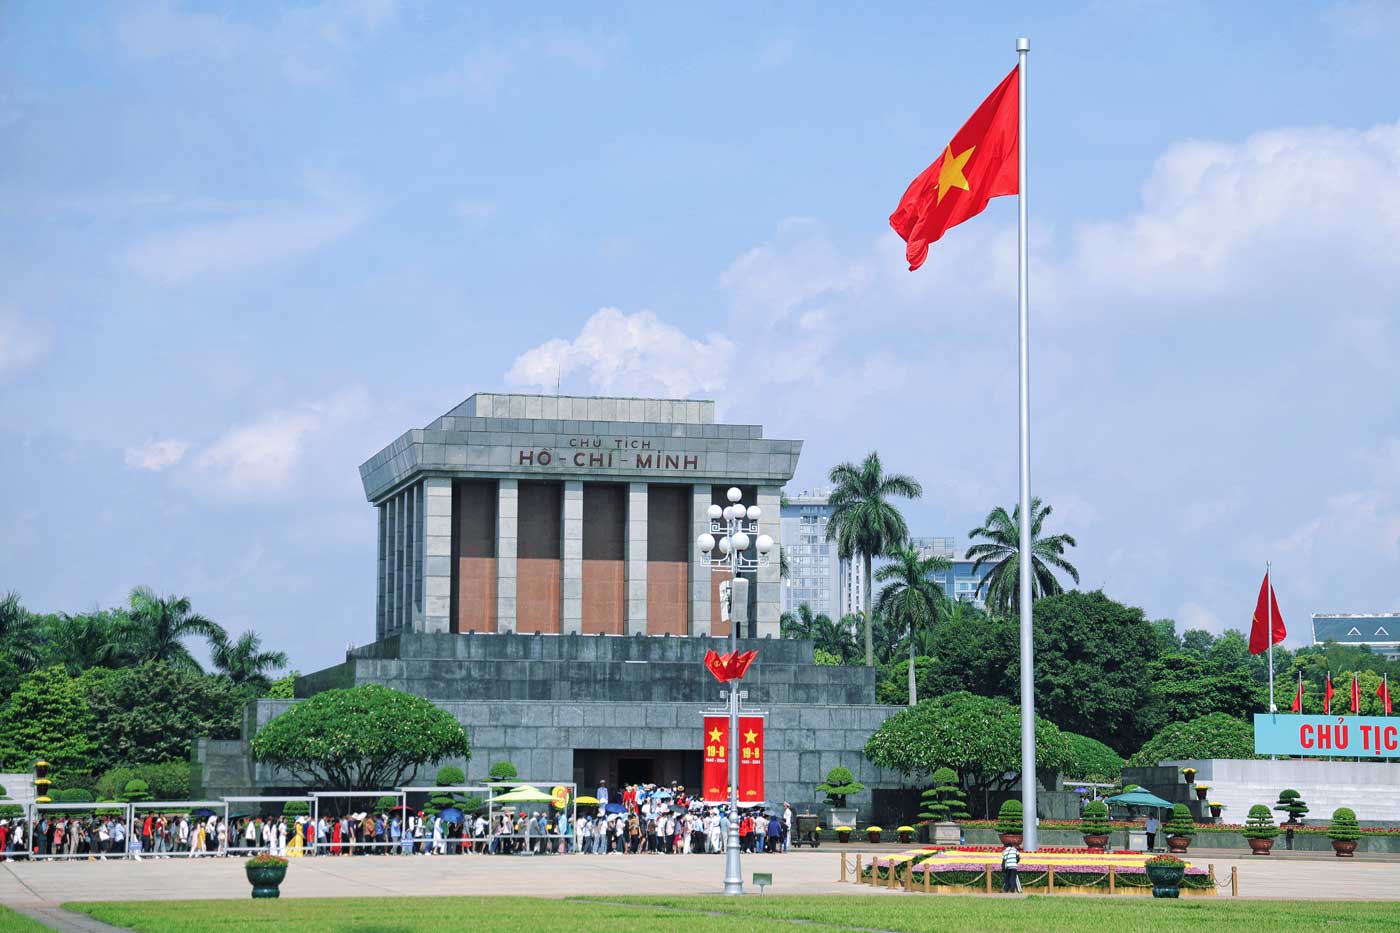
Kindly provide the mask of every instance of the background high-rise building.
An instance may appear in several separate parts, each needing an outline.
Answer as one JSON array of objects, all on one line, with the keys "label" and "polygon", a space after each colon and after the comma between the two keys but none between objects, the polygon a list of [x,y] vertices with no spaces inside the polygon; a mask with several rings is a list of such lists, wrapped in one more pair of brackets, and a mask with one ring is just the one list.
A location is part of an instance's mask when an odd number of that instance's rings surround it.
[{"label": "background high-rise building", "polygon": [[840,560],[836,542],[827,539],[827,529],[832,513],[828,490],[822,489],[784,496],[781,507],[781,536],[783,555],[788,565],[788,576],[782,580],[782,612],[792,612],[804,603],[815,613],[825,614],[834,619],[860,610],[863,605],[865,580],[860,563]]},{"label": "background high-rise building", "polygon": [[985,593],[978,593],[978,586],[996,564],[988,561],[974,572],[975,560],[963,557],[954,537],[914,537],[909,540],[923,558],[937,556],[948,560],[951,566],[946,570],[936,574],[934,578],[948,596],[954,599],[972,603],[980,608],[985,608]]}]

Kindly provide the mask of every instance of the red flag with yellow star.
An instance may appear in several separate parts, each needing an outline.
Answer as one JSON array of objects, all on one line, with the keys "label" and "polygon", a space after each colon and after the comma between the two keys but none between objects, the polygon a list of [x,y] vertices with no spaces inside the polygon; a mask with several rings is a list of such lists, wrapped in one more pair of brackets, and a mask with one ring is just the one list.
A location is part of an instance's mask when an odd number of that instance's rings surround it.
[{"label": "red flag with yellow star", "polygon": [[707,802],[716,803],[727,801],[729,794],[728,771],[728,717],[724,715],[707,716],[703,717],[703,740],[702,799]]},{"label": "red flag with yellow star", "polygon": [[924,264],[930,244],[939,240],[948,229],[983,212],[990,198],[1018,194],[1018,72],[1015,67],[943,149],[942,154],[911,183],[890,219],[891,227],[907,242],[906,254],[911,272]]}]

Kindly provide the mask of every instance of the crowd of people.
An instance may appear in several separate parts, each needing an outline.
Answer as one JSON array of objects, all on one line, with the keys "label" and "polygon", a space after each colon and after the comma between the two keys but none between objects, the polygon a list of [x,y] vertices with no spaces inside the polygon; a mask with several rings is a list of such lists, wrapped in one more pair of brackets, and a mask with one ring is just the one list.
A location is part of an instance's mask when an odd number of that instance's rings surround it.
[{"label": "crowd of people", "polygon": [[[728,808],[692,799],[682,785],[626,785],[615,802],[604,782],[597,789],[596,804],[561,810],[551,806],[536,811],[509,809],[465,814],[453,807],[438,813],[399,808],[382,813],[356,813],[340,816],[238,816],[228,820],[207,811],[164,813],[139,811],[129,826],[120,815],[41,813],[27,838],[25,820],[0,821],[0,859],[29,856],[82,858],[247,855],[264,852],[284,857],[386,855],[645,854],[723,853],[732,818]],[[742,807],[737,816],[741,848],[746,852],[787,852],[793,829],[793,809],[785,803],[781,808]]]}]

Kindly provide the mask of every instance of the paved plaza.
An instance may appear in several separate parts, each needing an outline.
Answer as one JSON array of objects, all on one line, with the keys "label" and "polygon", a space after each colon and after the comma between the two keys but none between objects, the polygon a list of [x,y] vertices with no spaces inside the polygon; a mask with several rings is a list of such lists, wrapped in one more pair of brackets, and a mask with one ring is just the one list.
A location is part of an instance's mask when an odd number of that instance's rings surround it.
[{"label": "paved plaza", "polygon": [[[550,897],[589,895],[683,895],[717,893],[724,869],[720,857],[655,856],[458,857],[377,857],[307,858],[294,861],[282,889],[284,898],[507,895]],[[249,890],[241,858],[176,859],[109,862],[0,863],[0,903],[17,908],[52,906],[69,901],[247,898]],[[1241,897],[1358,900],[1400,899],[1400,861],[1375,859],[1217,857],[1199,852],[1188,857],[1196,865],[1214,864],[1218,878],[1227,882],[1232,865],[1239,870]],[[839,882],[839,851],[834,847],[779,855],[753,855],[743,859],[746,881],[756,870],[773,874],[772,894],[869,894],[880,889]]]}]

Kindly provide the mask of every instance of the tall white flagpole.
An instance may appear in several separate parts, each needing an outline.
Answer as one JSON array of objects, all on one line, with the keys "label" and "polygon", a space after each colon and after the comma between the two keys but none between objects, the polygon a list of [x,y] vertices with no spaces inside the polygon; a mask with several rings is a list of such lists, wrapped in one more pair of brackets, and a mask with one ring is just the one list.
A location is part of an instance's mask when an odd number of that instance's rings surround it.
[{"label": "tall white flagpole", "polygon": [[1273,616],[1272,609],[1274,600],[1271,579],[1271,562],[1266,562],[1266,577],[1265,581],[1266,591],[1268,630],[1268,658],[1269,674],[1270,708],[1271,714],[1277,714],[1277,707],[1275,701],[1273,655],[1272,657],[1273,637],[1272,628]]},{"label": "tall white flagpole", "polygon": [[1032,569],[1031,536],[1032,505],[1029,472],[1029,353],[1027,211],[1027,125],[1026,68],[1029,40],[1023,37],[1016,40],[1018,56],[1018,223],[1019,231],[1018,272],[1019,336],[1019,492],[1020,504],[1019,559],[1021,752],[1021,777],[1023,813],[1023,846],[1026,851],[1037,851],[1037,785],[1034,722],[1033,620],[1031,574]]}]

